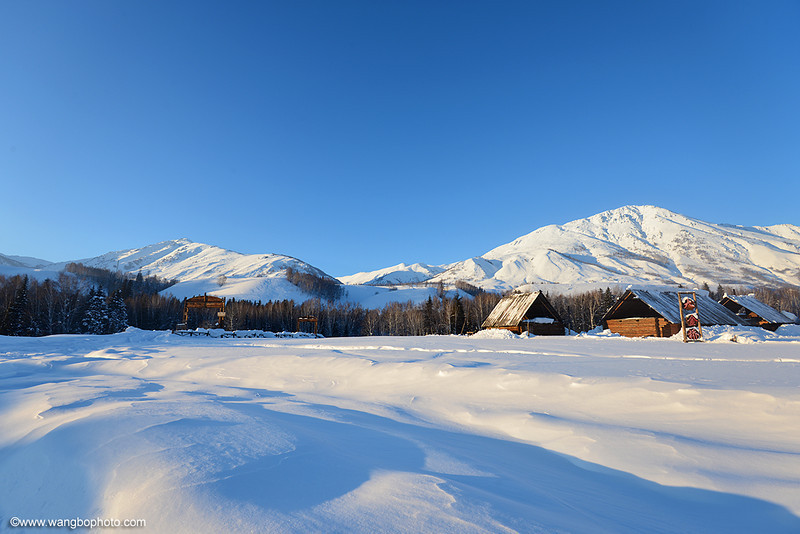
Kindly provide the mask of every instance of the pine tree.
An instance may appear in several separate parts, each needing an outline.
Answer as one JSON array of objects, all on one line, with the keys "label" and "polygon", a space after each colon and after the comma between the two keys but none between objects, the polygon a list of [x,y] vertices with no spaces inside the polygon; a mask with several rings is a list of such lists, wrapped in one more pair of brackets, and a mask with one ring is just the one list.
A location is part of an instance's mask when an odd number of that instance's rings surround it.
[{"label": "pine tree", "polygon": [[88,305],[82,321],[84,332],[90,334],[105,334],[108,326],[108,309],[105,298],[101,292],[92,290],[90,294]]},{"label": "pine tree", "polygon": [[435,318],[434,315],[434,307],[432,297],[429,296],[427,300],[424,304],[422,322],[423,320],[423,330],[425,334],[430,334],[434,333]]},{"label": "pine tree", "polygon": [[615,304],[616,300],[609,287],[607,287],[604,292],[601,298],[601,306],[600,304],[601,312],[601,317]]},{"label": "pine tree", "polygon": [[128,319],[127,308],[122,296],[122,290],[117,290],[112,296],[108,304],[108,333],[115,333],[124,331],[128,326]]},{"label": "pine tree", "polygon": [[465,313],[460,295],[456,294],[453,300],[452,323],[452,329],[451,333],[460,335],[464,333],[465,321]]},{"label": "pine tree", "polygon": [[7,335],[16,336],[30,335],[31,325],[30,317],[28,311],[28,278],[26,275],[22,280],[15,293],[14,301],[7,310],[4,322],[3,329]]}]

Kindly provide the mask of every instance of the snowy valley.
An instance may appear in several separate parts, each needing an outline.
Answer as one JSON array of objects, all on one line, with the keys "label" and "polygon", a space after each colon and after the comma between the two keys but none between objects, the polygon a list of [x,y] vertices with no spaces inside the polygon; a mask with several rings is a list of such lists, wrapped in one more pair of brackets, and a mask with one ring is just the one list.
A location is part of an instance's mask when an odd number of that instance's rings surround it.
[{"label": "snowy valley", "polygon": [[[773,332],[749,326],[704,326],[705,343],[685,344],[681,337],[626,339],[599,328],[584,334],[553,337],[517,335],[504,330],[486,330],[470,335],[327,337],[248,337],[252,332],[186,337],[165,330],[132,328],[108,335],[0,336],[0,527],[36,533],[38,521],[137,520],[143,532],[170,533],[222,532],[576,532],[787,533],[800,531],[800,325],[786,323]],[[468,284],[491,291],[540,287],[563,290],[633,284],[798,285],[800,234],[797,227],[747,228],[709,224],[652,207],[625,207],[561,226],[547,226],[473,259],[449,265],[407,264],[337,279],[299,259],[277,254],[246,255],[183,239],[77,260],[87,267],[125,274],[123,286],[139,273],[178,281],[162,290],[156,280],[153,294],[136,293],[134,313],[147,313],[149,303],[204,294],[257,301],[312,298],[297,281],[310,280],[338,288],[340,301],[378,309],[392,302],[418,302]],[[72,282],[63,264],[15,256],[0,256],[0,275]],[[76,321],[81,286],[65,289],[62,319]],[[41,283],[37,298],[44,302],[55,285]],[[366,323],[378,315],[351,308]],[[19,302],[26,284],[19,285],[9,311]],[[401,309],[390,320],[414,315]],[[253,309],[228,307],[230,315]]]}]

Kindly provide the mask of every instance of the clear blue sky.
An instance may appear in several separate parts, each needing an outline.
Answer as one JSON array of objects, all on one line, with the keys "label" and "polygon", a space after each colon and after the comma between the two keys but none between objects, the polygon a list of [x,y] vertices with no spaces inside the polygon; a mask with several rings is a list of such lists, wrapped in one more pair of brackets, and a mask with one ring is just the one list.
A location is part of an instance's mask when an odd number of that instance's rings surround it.
[{"label": "clear blue sky", "polygon": [[0,1],[0,176],[2,203],[0,253],[62,261],[183,237],[246,253],[281,253],[298,257],[336,276],[407,262],[446,263],[473,257],[544,225],[562,223],[628,204],[652,204],[709,221],[754,225],[800,222],[800,1],[410,1],[72,1]]}]

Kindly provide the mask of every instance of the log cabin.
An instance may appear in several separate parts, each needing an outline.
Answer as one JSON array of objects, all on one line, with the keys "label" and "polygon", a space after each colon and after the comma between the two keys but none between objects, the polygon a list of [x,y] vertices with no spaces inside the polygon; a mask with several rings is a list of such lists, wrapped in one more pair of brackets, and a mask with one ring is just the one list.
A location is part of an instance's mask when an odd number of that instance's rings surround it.
[{"label": "log cabin", "polygon": [[726,295],[720,300],[720,304],[727,308],[739,317],[742,322],[750,326],[759,326],[765,329],[773,332],[782,325],[795,322],[781,312],[762,302],[753,295]]},{"label": "log cabin", "polygon": [[518,334],[525,332],[536,335],[565,335],[565,327],[559,315],[541,291],[530,293],[517,293],[506,296],[496,305],[482,325],[482,329],[505,329]]},{"label": "log cabin", "polygon": [[[605,328],[626,337],[670,337],[681,332],[681,324],[678,291],[647,289],[628,289],[609,310],[603,317],[602,322]],[[696,296],[701,325],[728,325],[737,326],[742,324],[735,314],[703,293],[698,292]]]}]

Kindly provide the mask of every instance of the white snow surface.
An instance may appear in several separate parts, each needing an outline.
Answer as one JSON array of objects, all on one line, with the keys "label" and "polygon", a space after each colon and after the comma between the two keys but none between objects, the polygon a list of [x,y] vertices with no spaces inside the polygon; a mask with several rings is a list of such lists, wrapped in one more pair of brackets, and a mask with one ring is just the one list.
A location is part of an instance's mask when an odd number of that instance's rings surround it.
[{"label": "white snow surface", "polygon": [[471,337],[439,336],[396,338],[281,339],[187,338],[166,333],[134,330],[108,336],[0,337],[0,519],[6,527],[10,518],[145,518],[148,532],[698,532],[799,532],[800,518],[800,328],[792,324],[773,333],[747,328],[704,329],[709,343],[684,344],[676,339],[629,339],[612,336],[527,337],[484,331]]},{"label": "white snow surface", "polygon": [[23,266],[21,267],[4,264],[0,264],[0,275],[9,278],[16,276],[28,277],[30,279],[36,279],[39,283],[49,279],[57,282],[61,273],[58,271],[47,269],[32,268]]}]

